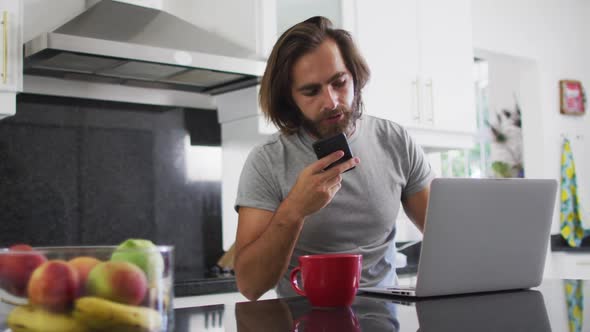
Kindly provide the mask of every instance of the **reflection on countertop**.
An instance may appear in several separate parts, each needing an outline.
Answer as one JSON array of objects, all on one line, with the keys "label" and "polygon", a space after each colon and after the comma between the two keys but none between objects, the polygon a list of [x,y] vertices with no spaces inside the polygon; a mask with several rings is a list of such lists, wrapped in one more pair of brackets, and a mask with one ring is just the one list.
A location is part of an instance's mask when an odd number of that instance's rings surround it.
[{"label": "reflection on countertop", "polygon": [[[359,294],[350,308],[312,308],[305,298],[299,297],[177,309],[175,311],[176,327],[175,331],[223,331],[227,332],[270,331],[339,331],[369,331],[373,332],[388,331],[484,331],[567,331],[574,317],[570,317],[564,308],[571,303],[565,292],[571,280],[547,280],[538,288],[530,290],[509,291],[423,299],[416,301],[396,297]],[[584,331],[583,326],[579,325],[578,331]]]}]

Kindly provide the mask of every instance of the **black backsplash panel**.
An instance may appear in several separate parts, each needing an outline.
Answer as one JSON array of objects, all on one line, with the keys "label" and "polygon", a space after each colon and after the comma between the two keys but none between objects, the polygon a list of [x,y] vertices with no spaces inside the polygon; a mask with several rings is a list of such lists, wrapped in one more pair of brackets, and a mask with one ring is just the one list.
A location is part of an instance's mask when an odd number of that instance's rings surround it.
[{"label": "black backsplash panel", "polygon": [[78,178],[77,173],[77,134],[74,128],[60,128],[53,126],[42,126],[31,124],[0,123],[0,244],[5,245],[18,242],[31,243],[37,245],[57,245],[75,242],[78,231],[79,210],[77,195]]},{"label": "black backsplash panel", "polygon": [[157,238],[156,224],[154,216],[154,179],[153,136],[151,132],[143,130],[85,128],[81,137],[80,180],[80,200],[81,210],[80,239],[82,243],[98,243],[107,239],[114,243],[122,242],[132,234],[139,238]]},{"label": "black backsplash panel", "polygon": [[148,238],[159,244],[174,244],[176,280],[182,281],[201,278],[205,272],[222,254],[221,231],[221,180],[196,182],[186,178],[186,152],[187,132],[185,124],[185,112],[204,112],[201,120],[191,121],[190,130],[193,141],[219,142],[219,130],[210,128],[219,125],[213,111],[23,94],[19,94],[17,102],[17,115],[0,121],[0,247],[22,242],[37,246],[68,245],[114,245],[129,237]]}]

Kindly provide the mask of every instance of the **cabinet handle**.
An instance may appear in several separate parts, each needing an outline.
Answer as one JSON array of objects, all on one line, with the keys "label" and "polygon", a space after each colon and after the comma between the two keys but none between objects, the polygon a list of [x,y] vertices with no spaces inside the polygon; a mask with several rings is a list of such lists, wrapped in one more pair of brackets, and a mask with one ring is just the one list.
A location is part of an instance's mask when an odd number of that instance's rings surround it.
[{"label": "cabinet handle", "polygon": [[429,97],[428,103],[429,103],[428,107],[428,111],[426,121],[430,123],[434,123],[434,110],[433,89],[433,83],[431,79],[429,79],[425,84],[426,87],[428,91],[428,99]]},{"label": "cabinet handle", "polygon": [[8,73],[7,74],[8,55],[8,12],[4,10],[2,18],[3,34],[3,56],[2,71],[2,75],[3,83],[5,84],[7,83],[7,79]]},{"label": "cabinet handle", "polygon": [[412,107],[413,115],[413,120],[418,121],[419,121],[421,116],[420,113],[420,94],[418,80],[414,80],[411,84],[412,84],[412,90],[413,92],[412,96],[413,108]]}]

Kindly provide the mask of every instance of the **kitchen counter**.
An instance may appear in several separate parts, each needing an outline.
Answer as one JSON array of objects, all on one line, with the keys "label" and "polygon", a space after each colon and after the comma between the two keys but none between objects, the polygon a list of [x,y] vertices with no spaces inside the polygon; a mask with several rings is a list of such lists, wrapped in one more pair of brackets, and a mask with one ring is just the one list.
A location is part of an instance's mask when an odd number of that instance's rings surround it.
[{"label": "kitchen counter", "polygon": [[[175,310],[175,331],[241,331],[370,331],[374,332],[389,331],[485,331],[569,331],[568,303],[566,299],[566,284],[588,289],[587,281],[548,279],[543,281],[542,286],[529,290],[513,291],[426,299],[415,302],[411,302],[400,298],[359,294],[350,308],[320,309],[312,308],[305,298],[299,297],[196,307],[180,308]],[[583,290],[579,299],[585,308],[590,308],[590,296],[584,297]],[[587,326],[582,326],[578,331],[588,330],[590,323],[586,320]]]}]

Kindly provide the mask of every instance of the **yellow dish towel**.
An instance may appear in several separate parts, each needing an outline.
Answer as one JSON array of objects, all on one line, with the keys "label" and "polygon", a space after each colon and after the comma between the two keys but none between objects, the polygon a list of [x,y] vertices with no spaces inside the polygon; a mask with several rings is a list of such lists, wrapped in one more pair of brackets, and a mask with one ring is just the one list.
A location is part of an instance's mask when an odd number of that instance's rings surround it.
[{"label": "yellow dish towel", "polygon": [[585,234],[585,231],[582,225],[582,220],[579,206],[580,204],[577,192],[577,185],[574,161],[570,143],[568,139],[564,139],[561,161],[561,190],[560,209],[561,235],[567,242],[570,247],[579,247]]},{"label": "yellow dish towel", "polygon": [[564,280],[566,299],[568,318],[569,332],[579,332],[583,331],[584,306],[583,287],[583,280]]}]

